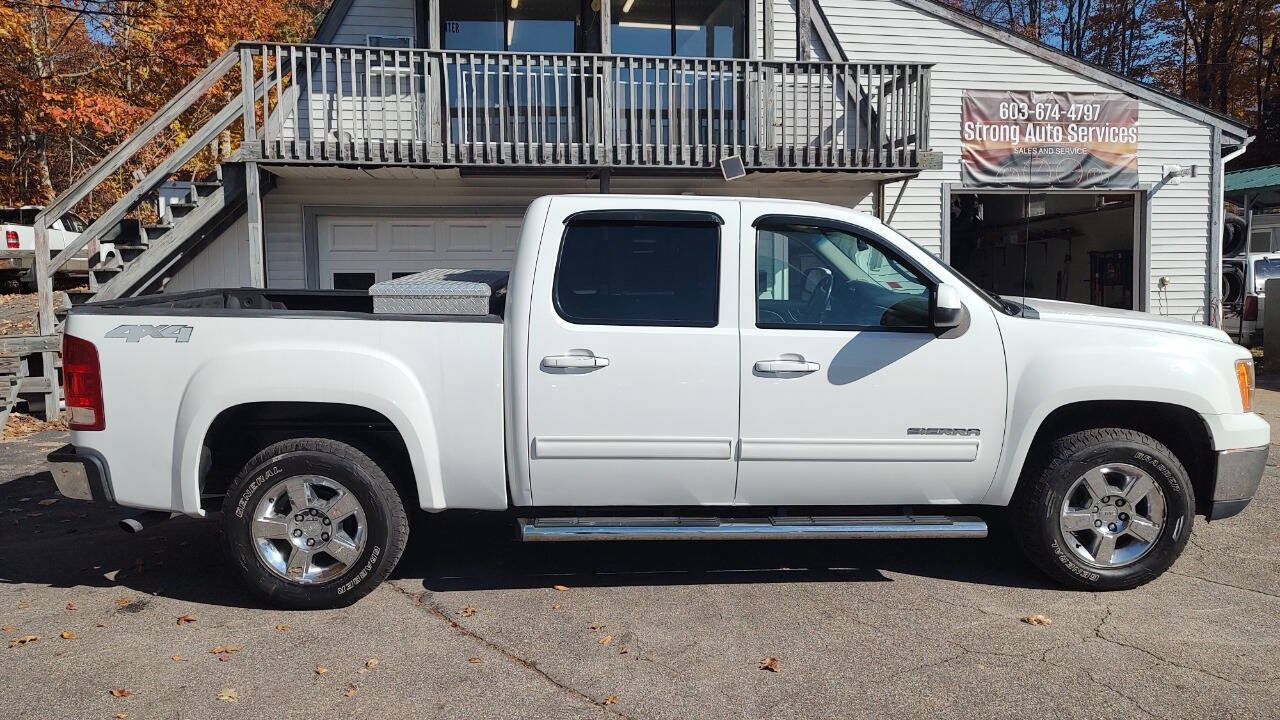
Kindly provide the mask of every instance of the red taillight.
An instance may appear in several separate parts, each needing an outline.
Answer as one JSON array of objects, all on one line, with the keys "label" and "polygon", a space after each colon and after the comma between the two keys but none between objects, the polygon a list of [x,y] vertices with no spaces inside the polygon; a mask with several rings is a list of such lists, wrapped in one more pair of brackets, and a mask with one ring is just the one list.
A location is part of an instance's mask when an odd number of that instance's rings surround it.
[{"label": "red taillight", "polygon": [[18,233],[12,229],[5,232],[6,245],[8,249],[19,249],[19,242]]},{"label": "red taillight", "polygon": [[1242,312],[1242,316],[1245,321],[1256,321],[1258,314],[1258,296],[1250,294],[1245,297]]},{"label": "red taillight", "polygon": [[95,346],[89,341],[70,335],[64,335],[63,346],[63,376],[69,425],[72,430],[96,431],[105,429],[105,419],[99,359]]}]

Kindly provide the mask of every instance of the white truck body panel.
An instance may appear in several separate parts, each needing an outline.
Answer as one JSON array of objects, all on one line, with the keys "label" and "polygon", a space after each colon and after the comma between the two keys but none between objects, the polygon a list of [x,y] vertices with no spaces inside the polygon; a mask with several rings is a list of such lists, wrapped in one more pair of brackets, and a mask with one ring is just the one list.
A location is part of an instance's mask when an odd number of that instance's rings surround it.
[{"label": "white truck body panel", "polygon": [[[108,419],[104,432],[73,432],[72,443],[108,457],[114,498],[120,505],[201,515],[198,478],[201,447],[217,415],[240,404],[263,402],[337,402],[376,411],[396,425],[410,452],[420,505],[428,510],[452,507],[499,509],[507,506],[503,448],[501,361],[502,325],[495,323],[400,321],[296,315],[275,317],[190,315],[177,313],[132,318],[89,314],[78,316],[70,333],[95,340],[103,368],[110,368],[103,387]],[[193,325],[188,342],[103,340],[103,336],[125,322],[152,325]]]},{"label": "white truck body panel", "polygon": [[[392,423],[406,443],[421,508],[491,509],[519,506],[851,505],[1008,504],[1036,432],[1052,411],[1083,401],[1146,401],[1177,405],[1199,414],[1217,451],[1266,446],[1268,424],[1243,408],[1233,366],[1250,355],[1217,330],[1143,315],[1043,302],[1040,318],[1005,314],[929,254],[868,215],[811,202],[677,196],[582,195],[540,198],[529,206],[509,285],[504,320],[460,322],[336,312],[207,310],[134,311],[131,304],[72,312],[66,331],[97,346],[105,389],[106,430],[73,433],[73,443],[107,459],[114,500],[123,505],[201,515],[199,476],[203,443],[216,417],[239,404],[280,401],[340,403],[377,411]],[[566,218],[588,210],[713,212],[720,220],[718,318],[708,327],[608,326],[567,322],[552,303]],[[962,326],[943,332],[757,327],[756,219],[766,215],[800,216],[858,229],[899,254],[926,277],[952,287],[968,312]],[[183,325],[192,328],[187,342],[149,337],[138,343],[104,337],[121,325]],[[756,363],[797,357],[819,366],[800,374],[759,372]],[[595,368],[550,367],[546,359],[589,354],[610,362]]]}]

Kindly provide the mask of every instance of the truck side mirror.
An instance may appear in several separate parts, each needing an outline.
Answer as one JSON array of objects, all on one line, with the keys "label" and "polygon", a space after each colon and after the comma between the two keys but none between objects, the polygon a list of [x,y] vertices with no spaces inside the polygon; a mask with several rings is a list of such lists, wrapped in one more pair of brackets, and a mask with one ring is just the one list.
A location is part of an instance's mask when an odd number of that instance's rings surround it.
[{"label": "truck side mirror", "polygon": [[938,329],[946,329],[953,328],[961,324],[964,310],[959,294],[954,287],[946,284],[939,284],[936,289],[935,301],[931,318],[933,326]]}]

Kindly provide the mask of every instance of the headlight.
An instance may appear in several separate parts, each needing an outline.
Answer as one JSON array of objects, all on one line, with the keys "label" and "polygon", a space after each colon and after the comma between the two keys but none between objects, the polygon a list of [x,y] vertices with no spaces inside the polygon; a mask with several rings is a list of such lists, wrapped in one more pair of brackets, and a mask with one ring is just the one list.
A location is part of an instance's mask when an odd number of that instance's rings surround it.
[{"label": "headlight", "polygon": [[1254,393],[1254,385],[1255,381],[1253,360],[1249,359],[1236,360],[1235,367],[1235,372],[1237,379],[1244,412],[1251,412]]}]

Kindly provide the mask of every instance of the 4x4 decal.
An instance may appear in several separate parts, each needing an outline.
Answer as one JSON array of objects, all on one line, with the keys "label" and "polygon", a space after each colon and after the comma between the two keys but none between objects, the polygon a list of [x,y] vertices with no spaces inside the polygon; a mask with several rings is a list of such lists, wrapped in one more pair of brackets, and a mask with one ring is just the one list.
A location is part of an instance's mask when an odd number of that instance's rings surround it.
[{"label": "4x4 decal", "polygon": [[189,342],[193,327],[185,325],[120,325],[103,336],[110,339],[118,339],[122,338],[128,343],[138,343],[144,338],[149,337],[161,339],[171,339],[178,343],[184,343]]}]

